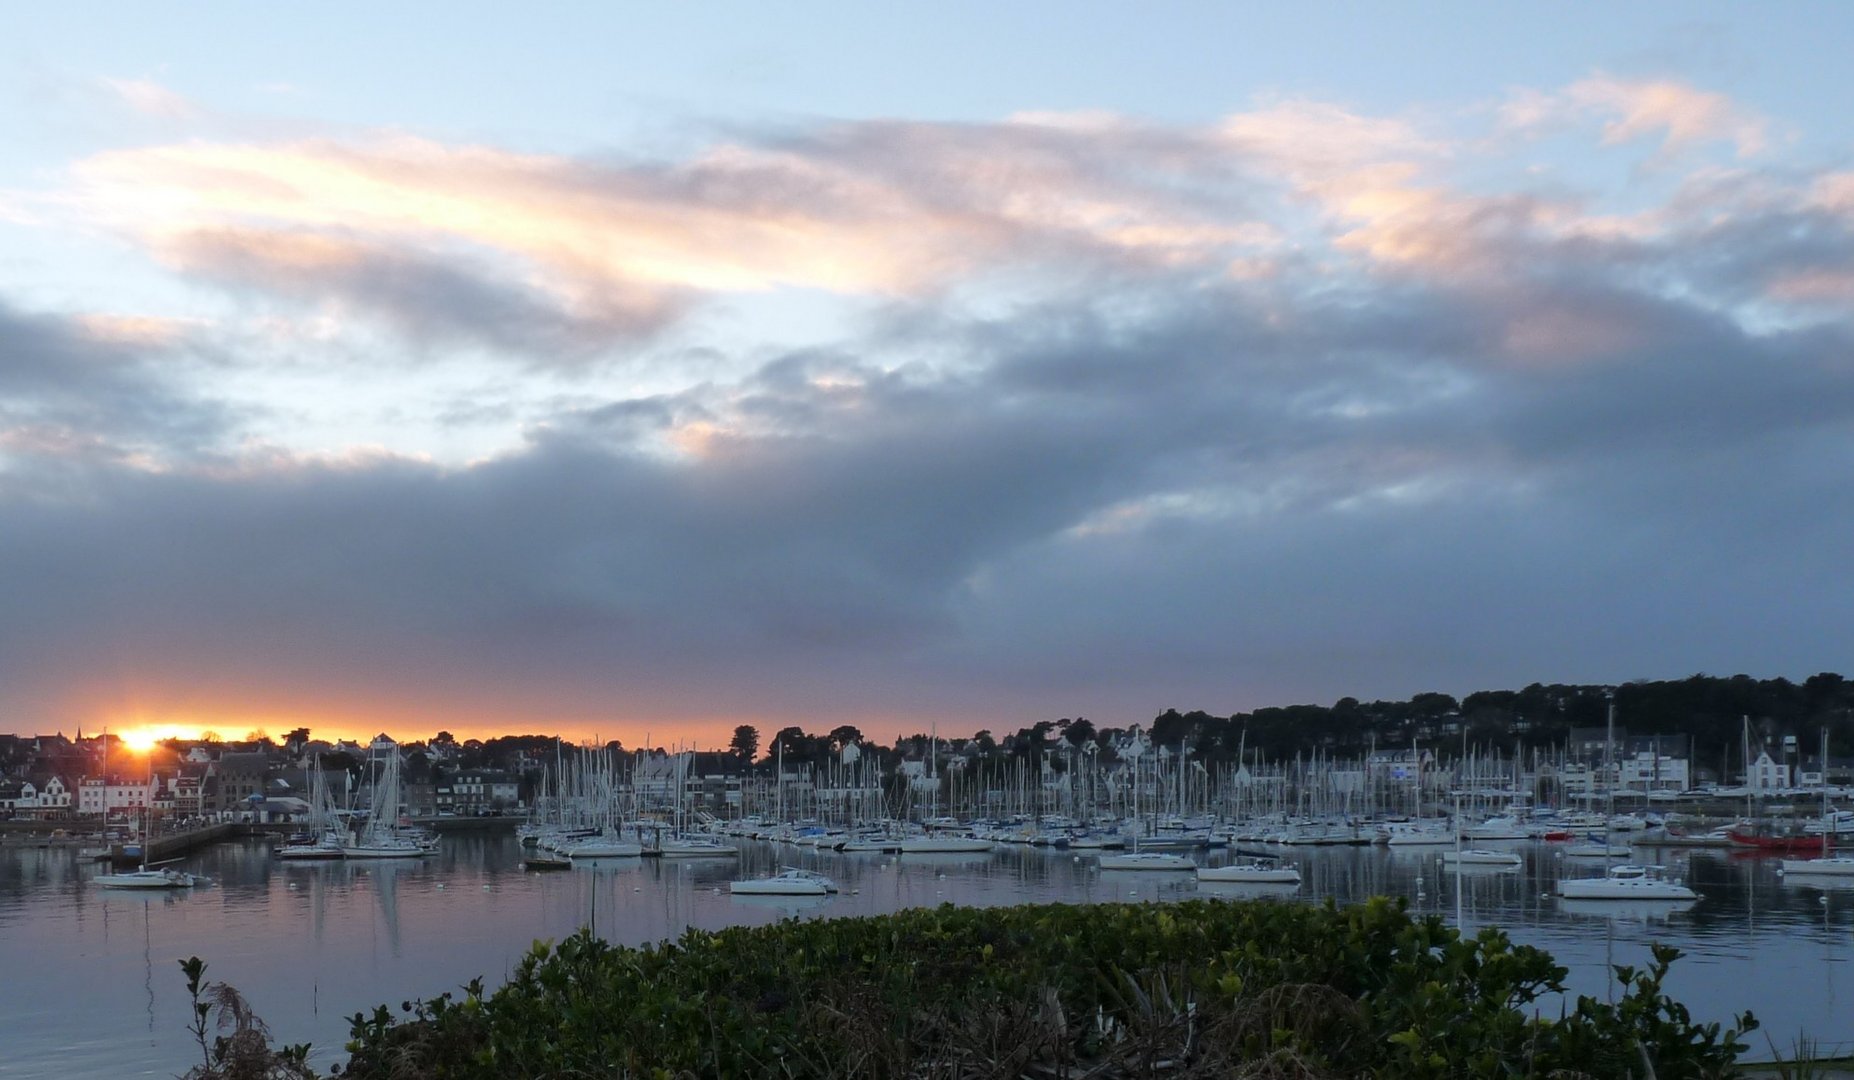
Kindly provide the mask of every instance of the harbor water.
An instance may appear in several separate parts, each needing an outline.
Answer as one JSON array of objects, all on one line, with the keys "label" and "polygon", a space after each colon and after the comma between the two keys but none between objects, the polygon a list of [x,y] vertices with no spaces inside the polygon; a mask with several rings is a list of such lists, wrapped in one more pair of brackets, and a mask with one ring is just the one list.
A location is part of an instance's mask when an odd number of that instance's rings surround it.
[{"label": "harbor water", "polygon": [[[1615,993],[1611,965],[1647,963],[1652,941],[1682,950],[1666,988],[1700,1019],[1723,1021],[1750,1008],[1764,1025],[1751,1038],[1754,1058],[1788,1053],[1806,1036],[1824,1053],[1854,1050],[1854,953],[1854,885],[1781,876],[1774,861],[1703,849],[1660,851],[1654,856],[1701,894],[1691,903],[1567,901],[1551,895],[1560,876],[1598,873],[1541,843],[1512,844],[1526,861],[1518,873],[1445,869],[1436,848],[1305,848],[1288,852],[1304,873],[1298,890],[1199,884],[1190,873],[1106,871],[1088,853],[1019,846],[979,855],[853,855],[739,839],[739,859],[616,859],[547,874],[522,871],[520,847],[511,835],[447,836],[435,858],[370,862],[280,863],[260,841],[226,842],[198,852],[176,865],[212,879],[206,887],[150,894],[101,889],[72,849],[0,848],[0,1014],[6,1018],[0,1077],[174,1076],[197,1063],[178,960],[197,955],[208,962],[208,976],[243,991],[280,1043],[310,1042],[318,1068],[341,1062],[351,1014],[455,989],[477,976],[495,987],[537,939],[558,939],[587,924],[614,943],[641,944],[699,928],[881,913],[914,906],[1174,900],[1191,897],[1265,895],[1307,904],[1391,894],[1473,931],[1496,925],[1518,942],[1544,947],[1567,969],[1570,990],[1602,997]],[[729,881],[773,872],[783,865],[816,869],[834,877],[843,891],[826,899],[730,896]],[[1212,866],[1226,857],[1214,851],[1196,858]]]}]

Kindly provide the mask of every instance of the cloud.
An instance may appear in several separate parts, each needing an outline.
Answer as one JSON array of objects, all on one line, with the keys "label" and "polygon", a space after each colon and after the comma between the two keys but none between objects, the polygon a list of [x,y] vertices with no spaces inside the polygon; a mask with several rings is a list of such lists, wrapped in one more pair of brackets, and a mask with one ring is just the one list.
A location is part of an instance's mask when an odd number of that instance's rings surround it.
[{"label": "cloud", "polygon": [[[1240,287],[1025,308],[1006,321],[967,322],[929,305],[863,343],[789,354],[738,380],[558,412],[518,451],[463,469],[383,453],[335,461],[273,455],[238,468],[102,469],[58,498],[14,501],[0,545],[0,579],[30,619],[0,615],[0,652],[17,699],[77,701],[102,671],[167,702],[221,703],[260,693],[324,715],[417,700],[439,715],[541,715],[631,728],[693,715],[851,722],[897,706],[982,727],[1060,699],[1124,722],[1172,703],[1235,708],[1339,686],[1365,694],[1545,677],[1622,678],[1700,668],[1821,663],[1848,643],[1821,599],[1841,578],[1818,537],[1848,525],[1846,438],[1854,417],[1846,333],[1751,334],[1704,308],[1599,283],[1583,291],[1489,293],[1432,283],[1307,297],[1290,313]],[[1485,354],[1513,324],[1622,321],[1633,336],[1584,365],[1488,365]],[[1780,647],[1734,609],[1767,588],[1807,632]],[[883,362],[910,337],[959,344],[969,362],[958,371]],[[1791,567],[1780,581],[1745,572],[1746,559]]]},{"label": "cloud", "polygon": [[337,321],[350,313],[380,318],[414,340],[432,344],[482,343],[540,366],[552,366],[594,356],[616,342],[644,339],[664,328],[680,311],[677,297],[665,291],[611,291],[569,306],[543,290],[523,286],[459,258],[347,239],[335,234],[221,229],[165,236],[157,252],[164,262],[185,273],[221,283],[224,287],[326,305]]},{"label": "cloud", "polygon": [[39,474],[20,463],[55,464],[58,468],[103,463],[150,464],[206,452],[234,426],[231,413],[217,402],[201,399],[172,371],[179,332],[170,321],[94,315],[77,319],[27,314],[0,304],[0,490],[34,487]]},{"label": "cloud", "polygon": [[103,78],[100,84],[132,111],[153,118],[170,121],[191,121],[200,119],[205,113],[194,102],[160,83],[146,79]]},{"label": "cloud", "polygon": [[[1770,153],[1765,122],[1692,87],[1597,77],[1513,104],[1507,123],[1641,146],[1667,165],[1627,198],[1521,169],[1498,145],[1328,103],[1275,100],[1200,127],[1165,126],[1113,114],[1025,114],[987,125],[874,120],[744,132],[673,163],[529,155],[401,137],[159,146],[90,158],[79,202],[188,280],[399,335],[378,361],[495,352],[526,370],[421,368],[435,401],[401,400],[367,382],[335,386],[342,407],[424,409],[445,425],[494,424],[521,434],[501,452],[447,457],[409,433],[386,447],[293,452],[226,408],[188,350],[233,351],[214,322],[98,314],[70,320],[0,311],[0,706],[106,711],[140,700],[170,710],[285,701],[301,715],[414,715],[642,727],[687,719],[1001,726],[1064,711],[1128,723],[1172,704],[1212,708],[1529,682],[1835,667],[1850,645],[1839,538],[1854,524],[1854,327],[1848,302],[1854,242],[1846,177],[1752,161],[1700,163],[1695,147]],[[756,294],[776,307],[788,289],[856,303],[796,347],[716,345],[689,313]],[[540,370],[653,341],[673,330],[695,341],[645,383],[626,373]],[[256,347],[222,362],[241,375],[274,359]]]},{"label": "cloud", "polygon": [[1537,133],[1570,126],[1588,117],[1602,118],[1601,137],[1605,145],[1618,145],[1645,139],[1660,139],[1660,158],[1706,143],[1729,143],[1740,158],[1761,154],[1771,143],[1770,121],[1719,93],[1703,90],[1674,79],[1630,79],[1599,72],[1553,93],[1523,88],[1512,93],[1500,109],[1501,126],[1510,132]]}]

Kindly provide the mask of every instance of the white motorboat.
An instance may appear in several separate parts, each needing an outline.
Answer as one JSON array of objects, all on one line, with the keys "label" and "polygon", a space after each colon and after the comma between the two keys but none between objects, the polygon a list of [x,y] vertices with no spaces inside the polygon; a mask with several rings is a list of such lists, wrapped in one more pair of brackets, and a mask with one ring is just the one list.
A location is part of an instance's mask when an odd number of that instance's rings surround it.
[{"label": "white motorboat", "polygon": [[1191,871],[1196,869],[1196,865],[1190,857],[1166,852],[1135,852],[1115,855],[1103,855],[1099,857],[1099,865],[1101,870],[1128,871]]},{"label": "white motorboat", "polygon": [[838,887],[832,879],[814,871],[788,867],[777,874],[764,878],[730,882],[729,888],[730,894],[753,896],[821,896],[838,892]]},{"label": "white motorboat", "polygon": [[1558,896],[1567,899],[1628,900],[1694,900],[1699,895],[1681,882],[1664,878],[1658,866],[1624,864],[1610,867],[1607,874],[1596,877],[1561,879],[1558,886]]},{"label": "white motorboat", "polygon": [[104,888],[127,889],[170,889],[191,887],[203,883],[205,879],[189,873],[168,868],[154,869],[145,867],[139,870],[99,875],[93,879],[94,883]]},{"label": "white motorboat", "polygon": [[1781,871],[1787,875],[1854,876],[1854,857],[1842,856],[1834,856],[1809,859],[1781,859]]},{"label": "white motorboat", "polygon": [[1284,884],[1300,884],[1301,876],[1297,867],[1273,859],[1252,858],[1237,861],[1221,867],[1198,867],[1195,873],[1200,882],[1230,882]]},{"label": "white motorboat", "polygon": [[1518,869],[1522,867],[1524,861],[1521,855],[1515,852],[1473,848],[1465,848],[1459,850],[1442,852],[1441,859],[1444,864],[1464,866]]}]

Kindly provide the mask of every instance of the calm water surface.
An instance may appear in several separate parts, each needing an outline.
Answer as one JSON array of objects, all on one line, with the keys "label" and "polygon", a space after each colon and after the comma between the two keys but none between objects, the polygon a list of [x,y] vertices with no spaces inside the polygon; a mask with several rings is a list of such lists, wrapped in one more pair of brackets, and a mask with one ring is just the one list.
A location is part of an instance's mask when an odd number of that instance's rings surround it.
[{"label": "calm water surface", "polygon": [[[979,906],[1049,901],[1167,900],[1206,895],[1242,895],[1240,886],[1199,886],[1189,874],[1102,872],[1087,855],[1011,848],[986,856],[843,855],[743,841],[740,860],[624,860],[552,874],[523,873],[513,837],[447,837],[440,857],[406,862],[284,864],[255,842],[219,845],[179,864],[214,879],[210,887],[155,896],[101,889],[69,850],[0,850],[0,1077],[174,1076],[194,1062],[178,959],[196,954],[209,962],[208,976],[243,990],[282,1042],[313,1042],[319,1067],[341,1060],[347,1015],[377,1004],[431,996],[482,975],[493,987],[537,938],[561,938],[590,921],[607,940],[635,945],[699,928],[884,912],[947,902]],[[1789,1050],[1803,1033],[1831,1048],[1854,1046],[1854,890],[1781,879],[1773,862],[1710,852],[1665,852],[1662,859],[1702,894],[1694,905],[1569,903],[1547,896],[1565,865],[1547,847],[1523,845],[1524,873],[1456,875],[1438,866],[1436,851],[1334,848],[1296,855],[1303,868],[1302,902],[1393,894],[1475,929],[1492,924],[1555,955],[1576,991],[1609,995],[1608,964],[1647,962],[1649,942],[1664,941],[1684,951],[1668,989],[1700,1018],[1722,1021],[1749,1007],[1764,1024],[1752,1037],[1758,1057]],[[730,897],[729,880],[771,872],[781,865],[804,865],[831,874],[845,891],[827,900]]]}]

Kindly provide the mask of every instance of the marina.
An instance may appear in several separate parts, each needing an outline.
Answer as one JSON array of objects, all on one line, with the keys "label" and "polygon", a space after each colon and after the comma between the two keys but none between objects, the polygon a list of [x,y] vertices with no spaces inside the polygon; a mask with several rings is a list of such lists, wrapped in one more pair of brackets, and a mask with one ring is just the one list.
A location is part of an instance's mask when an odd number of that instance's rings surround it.
[{"label": "marina", "polygon": [[[1437,848],[1381,845],[1306,848],[1289,859],[1299,882],[1200,879],[1193,872],[1133,873],[1100,869],[1106,853],[1008,844],[986,852],[897,854],[844,852],[787,842],[728,837],[734,857],[577,859],[557,874],[523,870],[527,850],[510,833],[448,833],[431,857],[397,860],[283,861],[258,838],[226,842],[198,851],[176,867],[211,880],[203,887],[145,892],[99,888],[96,868],[68,849],[12,848],[0,854],[0,970],[30,974],[0,983],[0,1005],[12,1019],[6,1077],[91,1075],[172,1076],[187,1065],[186,1002],[176,960],[197,955],[248,997],[282,1042],[312,1042],[318,1068],[339,1062],[349,1014],[380,1004],[436,995],[479,976],[495,986],[536,939],[560,939],[583,925],[615,943],[640,944],[700,928],[882,913],[920,906],[1175,900],[1191,897],[1345,903],[1388,894],[1472,932],[1497,925],[1516,941],[1545,948],[1566,968],[1571,991],[1601,997],[1614,992],[1607,965],[1644,963],[1650,942],[1671,943],[1686,954],[1670,975],[1669,991],[1704,1020],[1753,1009],[1779,1052],[1806,1035],[1827,1052],[1847,1047],[1845,994],[1854,992],[1854,879],[1779,874],[1779,860],[1715,849],[1667,849],[1654,855],[1695,892],[1694,900],[1566,899],[1556,895],[1565,879],[1587,875],[1540,840],[1507,845],[1525,864],[1518,870],[1444,863]],[[771,880],[789,868],[825,876],[838,891],[739,892],[735,883]],[[1199,849],[1186,858],[1214,878],[1218,868],[1260,864],[1230,851]],[[1820,990],[1804,996],[1789,992],[1803,982]]]}]

